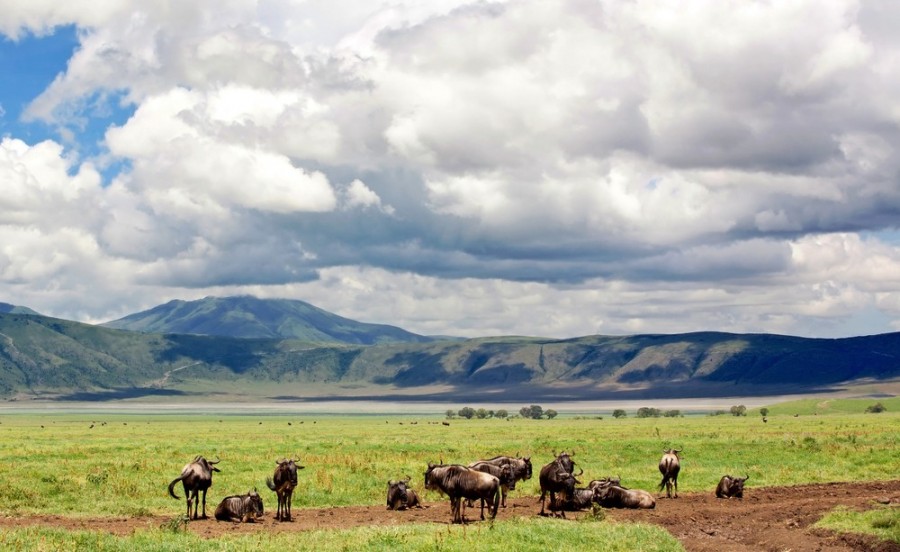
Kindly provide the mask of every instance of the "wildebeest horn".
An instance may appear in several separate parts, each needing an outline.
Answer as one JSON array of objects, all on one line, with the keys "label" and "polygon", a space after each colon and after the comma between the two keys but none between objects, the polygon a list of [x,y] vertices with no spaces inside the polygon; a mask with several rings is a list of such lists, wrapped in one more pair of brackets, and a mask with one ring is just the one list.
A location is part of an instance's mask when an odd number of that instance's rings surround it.
[{"label": "wildebeest horn", "polygon": [[749,474],[744,478],[745,480],[745,481],[749,479]]},{"label": "wildebeest horn", "polygon": [[683,448],[681,449],[675,449],[674,452],[679,453],[683,450]]},{"label": "wildebeest horn", "polygon": [[221,460],[217,457],[215,461],[208,461],[208,463],[212,465],[213,464],[218,464]]},{"label": "wildebeest horn", "polygon": [[388,487],[390,487],[394,485],[394,480],[390,479],[387,483]]},{"label": "wildebeest horn", "polygon": [[408,474],[406,477],[402,482],[407,483],[411,480],[411,478]]},{"label": "wildebeest horn", "polygon": [[574,476],[577,477],[583,475],[583,469],[581,468],[579,468],[579,473]]}]

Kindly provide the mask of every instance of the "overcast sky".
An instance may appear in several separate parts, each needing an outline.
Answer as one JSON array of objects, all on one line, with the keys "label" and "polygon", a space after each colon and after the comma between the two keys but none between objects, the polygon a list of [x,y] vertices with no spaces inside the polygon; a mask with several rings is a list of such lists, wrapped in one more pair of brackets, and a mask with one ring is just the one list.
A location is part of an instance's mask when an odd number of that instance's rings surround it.
[{"label": "overcast sky", "polygon": [[68,319],[100,323],[174,299],[237,295],[299,299],[356,320],[394,324],[422,334],[571,336],[716,330],[834,337],[900,331],[900,33],[900,3],[893,1],[810,0],[661,2],[609,0],[470,2],[463,0],[134,0],[6,0],[0,14],[0,300]]}]

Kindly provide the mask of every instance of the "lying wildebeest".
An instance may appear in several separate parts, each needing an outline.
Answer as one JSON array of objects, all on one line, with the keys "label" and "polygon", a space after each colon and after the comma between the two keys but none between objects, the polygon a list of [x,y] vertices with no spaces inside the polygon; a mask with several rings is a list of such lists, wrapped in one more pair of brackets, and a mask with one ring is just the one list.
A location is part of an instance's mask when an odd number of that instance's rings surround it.
[{"label": "lying wildebeest", "polygon": [[244,495],[235,495],[224,498],[218,506],[214,515],[216,520],[221,521],[244,522],[252,522],[256,519],[262,517],[264,513],[262,500],[255,488]]},{"label": "lying wildebeest", "polygon": [[481,517],[484,521],[484,503],[488,502],[491,519],[495,519],[500,501],[500,483],[498,478],[490,474],[482,472],[459,465],[437,465],[429,463],[428,468],[424,475],[424,480],[426,489],[439,491],[449,496],[451,504],[452,523],[464,523],[464,506],[461,499],[482,499]]},{"label": "lying wildebeest", "polygon": [[749,474],[745,478],[733,477],[729,475],[725,475],[721,479],[717,486],[715,493],[717,498],[737,498],[742,499],[743,497],[744,484],[749,478]]},{"label": "lying wildebeest", "polygon": [[662,479],[659,485],[660,494],[664,486],[666,489],[667,498],[672,498],[672,491],[674,485],[674,497],[678,499],[677,488],[677,480],[680,469],[680,459],[679,454],[682,449],[665,449],[662,457],[659,463],[659,470],[662,475]]},{"label": "lying wildebeest", "polygon": [[[551,511],[556,511],[555,507],[569,499],[574,492],[575,484],[580,482],[575,478],[583,472],[583,469],[577,475],[573,474],[575,465],[568,453],[562,451],[553,461],[542,467],[539,477],[541,492],[540,500],[541,504],[541,510],[539,515],[545,515],[545,497],[549,493]],[[556,492],[564,495],[562,502],[557,501]],[[563,509],[562,516],[566,517]]]},{"label": "lying wildebeest", "polygon": [[655,508],[655,499],[649,492],[637,489],[626,489],[616,485],[609,484],[596,486],[593,490],[593,501],[605,508],[639,508],[650,509]]},{"label": "lying wildebeest", "polygon": [[276,460],[276,466],[273,477],[265,479],[268,488],[276,493],[278,504],[275,519],[281,521],[291,521],[291,512],[292,494],[297,485],[297,473],[298,469],[304,469],[306,466],[300,466],[292,459],[286,460]]},{"label": "lying wildebeest", "polygon": [[387,500],[386,502],[388,510],[405,510],[411,508],[423,508],[417,493],[412,489],[407,486],[411,478],[408,475],[405,479],[397,481],[389,480],[387,484]]},{"label": "lying wildebeest", "polygon": [[496,456],[490,459],[477,461],[469,465],[469,468],[481,462],[492,464],[498,466],[509,465],[512,471],[513,481],[510,485],[504,486],[501,480],[501,507],[506,507],[506,498],[509,490],[515,490],[515,482],[525,480],[531,479],[532,475],[532,465],[529,457]]},{"label": "lying wildebeest", "polygon": [[221,471],[215,466],[221,460],[209,461],[202,456],[198,456],[190,463],[185,465],[180,476],[172,481],[168,487],[169,495],[176,499],[181,499],[174,492],[174,487],[178,480],[182,482],[187,502],[187,518],[191,519],[191,503],[193,498],[193,519],[198,519],[198,508],[199,494],[202,493],[202,519],[206,519],[205,506],[207,489],[212,486],[212,473]]}]

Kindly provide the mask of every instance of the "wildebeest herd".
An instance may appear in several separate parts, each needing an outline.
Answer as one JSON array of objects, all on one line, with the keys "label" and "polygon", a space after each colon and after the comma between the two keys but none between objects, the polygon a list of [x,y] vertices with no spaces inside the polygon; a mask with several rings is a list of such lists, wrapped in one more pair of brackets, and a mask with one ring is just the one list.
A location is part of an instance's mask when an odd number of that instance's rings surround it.
[{"label": "wildebeest herd", "polygon": [[[491,520],[495,518],[500,507],[505,507],[508,491],[515,490],[517,481],[532,479],[531,457],[497,456],[489,459],[473,461],[469,465],[428,463],[424,476],[424,488],[449,496],[452,523],[465,523],[465,506],[474,507],[474,501],[480,501],[480,519],[485,520],[485,505]],[[563,451],[539,471],[541,516],[553,515],[565,518],[565,512],[597,507],[608,508],[655,508],[656,500],[650,492],[622,486],[620,477],[608,477],[590,481],[586,487],[579,487],[583,469],[575,470],[574,454]],[[181,480],[185,492],[188,519],[206,518],[206,493],[212,484],[212,473],[221,471],[216,467],[220,460],[211,461],[197,455],[168,486],[169,495],[178,500],[173,487]],[[276,494],[278,504],[275,519],[279,521],[291,521],[292,494],[298,483],[297,471],[306,468],[293,459],[277,460],[273,476],[266,479],[267,487]],[[224,498],[215,510],[214,518],[221,521],[250,522],[263,516],[263,502],[255,488],[244,495],[235,495]],[[387,510],[403,510],[424,507],[418,494],[409,485],[411,477],[399,480],[389,480],[387,484]],[[677,480],[680,469],[680,449],[665,449],[658,465],[662,478],[658,488],[660,495],[665,488],[667,498],[677,498]],[[715,491],[717,498],[743,498],[744,483],[750,478],[726,475],[721,478]]]}]

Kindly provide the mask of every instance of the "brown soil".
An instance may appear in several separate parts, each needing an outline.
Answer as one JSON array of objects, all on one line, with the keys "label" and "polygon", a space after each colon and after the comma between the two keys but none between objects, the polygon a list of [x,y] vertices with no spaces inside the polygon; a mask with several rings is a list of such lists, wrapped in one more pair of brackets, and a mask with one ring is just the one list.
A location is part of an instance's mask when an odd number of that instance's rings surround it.
[{"label": "brown soil", "polygon": [[[717,500],[712,493],[682,493],[678,499],[659,499],[655,510],[610,510],[607,515],[615,521],[640,522],[662,526],[683,543],[687,551],[764,551],[769,552],[804,551],[859,551],[900,552],[900,545],[860,535],[841,535],[810,527],[824,515],[839,504],[856,510],[870,509],[875,504],[900,504],[900,480],[880,482],[815,484],[786,487],[748,488],[743,500]],[[397,525],[416,522],[447,524],[450,518],[449,505],[445,501],[428,503],[426,508],[407,511],[387,511],[384,506],[361,506],[294,510],[294,522],[275,522],[271,510],[257,523],[237,524],[210,519],[190,522],[187,529],[207,539],[226,534],[243,534],[259,532],[286,532],[374,525]],[[39,515],[0,518],[0,529],[36,525],[75,530],[105,531],[125,536],[137,529],[165,526],[177,518],[173,502],[173,515],[136,518],[79,518]],[[537,497],[510,497],[508,508],[499,510],[498,519],[536,516],[539,510]],[[478,510],[467,509],[467,518],[478,524]],[[566,517],[573,519],[590,514],[569,512]]]}]

